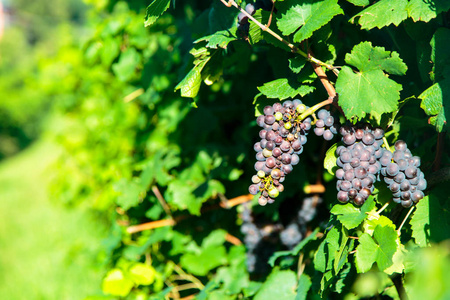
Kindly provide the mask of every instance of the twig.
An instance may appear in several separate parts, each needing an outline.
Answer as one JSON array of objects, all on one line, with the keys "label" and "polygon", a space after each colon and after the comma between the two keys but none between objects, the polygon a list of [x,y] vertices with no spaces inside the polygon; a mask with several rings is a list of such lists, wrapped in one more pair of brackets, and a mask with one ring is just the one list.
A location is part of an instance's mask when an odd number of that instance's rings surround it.
[{"label": "twig", "polygon": [[192,282],[192,283],[196,284],[197,288],[200,289],[200,290],[204,288],[204,286],[199,279],[191,275],[186,273],[182,268],[175,264],[173,266],[175,271],[180,275],[180,279]]},{"label": "twig", "polygon": [[225,240],[231,243],[232,244],[237,246],[242,245],[242,243],[240,239],[228,233],[226,233],[225,238]]},{"label": "twig", "polygon": [[394,273],[394,275],[390,276],[390,278],[394,284],[400,299],[403,300],[408,300],[408,297],[405,290],[402,279],[402,276],[399,274]]},{"label": "twig", "polygon": [[383,139],[384,145],[387,150],[391,151],[390,148],[389,144],[386,138],[387,137],[383,137]]},{"label": "twig", "polygon": [[219,0],[228,7],[234,6],[236,8],[245,15],[257,25],[264,31],[268,32],[268,33],[291,49],[292,52],[299,54],[304,57],[309,61],[319,65],[324,66],[328,69],[338,73],[337,69],[333,66],[325,63],[307,54],[291,43],[290,43],[284,39],[265,25],[264,25],[258,21],[250,14],[243,9],[233,0],[225,1],[227,0]]},{"label": "twig", "polygon": [[157,228],[168,226],[174,226],[175,224],[176,223],[174,219],[162,219],[164,220],[159,220],[141,224],[128,227],[127,230],[128,233],[134,233]]},{"label": "twig", "polygon": [[410,209],[405,217],[402,222],[397,231],[398,236],[402,235],[401,234],[401,229],[408,218],[414,209],[415,207],[415,205],[413,205]]},{"label": "twig", "polygon": [[222,202],[220,203],[220,207],[225,208],[230,208],[235,206],[249,201],[253,199],[254,196],[250,194],[246,194],[248,195],[244,195],[236,197],[227,201],[226,203]]},{"label": "twig", "polygon": [[442,156],[444,144],[443,138],[444,136],[442,132],[441,131],[438,135],[437,141],[435,158],[433,164],[433,171],[438,171],[440,167]]},{"label": "twig", "polygon": [[[312,65],[315,72],[321,81],[322,84],[326,90],[328,94],[329,98],[333,98],[336,96],[336,92],[334,87],[329,80],[327,76],[320,65],[313,62],[311,62]],[[311,57],[312,57],[310,54],[308,55]]]},{"label": "twig", "polygon": [[163,208],[166,214],[172,218],[173,219],[170,209],[167,203],[163,197],[161,193],[156,185],[153,185],[152,188],[152,190],[159,202]]},{"label": "twig", "polygon": [[325,186],[321,183],[317,184],[311,184],[304,187],[304,190],[305,194],[317,194],[324,193],[325,191]]}]

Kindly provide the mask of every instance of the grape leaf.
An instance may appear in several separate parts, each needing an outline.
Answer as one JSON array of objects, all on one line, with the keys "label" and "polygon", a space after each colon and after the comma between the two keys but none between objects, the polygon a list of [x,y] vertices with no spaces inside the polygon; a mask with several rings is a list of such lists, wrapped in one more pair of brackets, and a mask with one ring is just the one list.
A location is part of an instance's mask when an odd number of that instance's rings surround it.
[{"label": "grape leaf", "polygon": [[406,64],[402,60],[397,52],[386,51],[384,47],[374,47],[371,42],[362,42],[355,46],[350,53],[345,55],[345,61],[349,64],[358,68],[362,72],[366,72],[380,69],[388,73],[395,75],[405,75],[407,68]]},{"label": "grape leaf", "polygon": [[410,17],[415,21],[413,22],[422,21],[427,22],[434,18],[436,18],[439,13],[446,11],[450,9],[450,1],[446,0],[435,0],[431,1],[417,0],[410,0],[406,8],[409,17]]},{"label": "grape leaf", "polygon": [[390,0],[382,0],[377,2],[356,15],[349,20],[354,23],[355,19],[359,17],[358,22],[361,26],[362,29],[371,29],[375,27],[381,28],[387,26],[391,24],[398,26],[401,22],[407,18],[406,5],[407,7],[408,1],[406,0],[398,0],[394,1]]},{"label": "grape leaf", "polygon": [[435,126],[438,132],[442,132],[443,128],[447,123],[447,117],[450,117],[450,77],[434,84],[417,97],[422,99],[420,106],[430,118],[429,121],[430,124]]},{"label": "grape leaf", "polygon": [[412,216],[410,221],[412,232],[412,236],[415,240],[416,244],[422,247],[425,247],[429,245],[428,238],[430,234],[430,230],[429,226],[430,222],[429,215],[429,198],[430,197],[426,196],[416,205],[416,209]]},{"label": "grape leaf", "polygon": [[366,72],[362,72],[354,73],[350,67],[343,66],[336,83],[336,90],[339,94],[339,98],[338,102],[344,112],[347,119],[354,117],[359,119],[364,117],[368,112],[379,119],[383,113],[388,113],[396,110],[400,96],[400,90],[402,90],[402,86],[386,76],[381,70],[374,70]]},{"label": "grape leaf", "polygon": [[445,77],[450,78],[449,72],[450,68],[450,51],[448,51],[448,46],[450,43],[450,29],[446,28],[439,28],[434,35],[430,43],[432,49],[431,58],[433,65],[432,71],[430,75],[431,80],[436,81],[440,81]]},{"label": "grape leaf", "polygon": [[375,261],[382,272],[383,271],[393,265],[393,257],[397,250],[397,239],[399,238],[396,231],[392,226],[382,226],[378,225],[374,230],[373,239],[369,234],[365,233],[359,237],[359,244],[356,250],[355,264],[358,272],[360,273],[369,271]]},{"label": "grape leaf", "polygon": [[295,300],[306,300],[308,292],[312,284],[311,280],[307,274],[302,273],[298,281],[297,295],[296,296]]},{"label": "grape leaf", "polygon": [[144,25],[147,27],[147,26],[151,26],[170,6],[170,0],[155,0],[146,8],[146,13]]},{"label": "grape leaf", "polygon": [[237,40],[236,31],[236,27],[235,27],[228,30],[226,30],[218,31],[211,35],[203,37],[195,41],[194,43],[198,43],[204,41],[208,42],[207,43],[204,47],[216,49],[219,47],[225,49],[226,49],[229,43],[233,41]]},{"label": "grape leaf", "polygon": [[357,227],[367,217],[366,213],[372,211],[375,207],[375,203],[373,197],[369,197],[369,199],[359,208],[351,203],[342,204],[338,204],[334,205],[330,212],[335,215],[337,215],[337,219],[348,229],[351,229]]},{"label": "grape leaf", "polygon": [[298,74],[302,70],[306,63],[306,59],[305,58],[301,56],[297,56],[297,57],[289,59],[289,67],[293,72]]},{"label": "grape leaf", "polygon": [[151,266],[143,263],[136,263],[130,268],[128,272],[130,276],[130,279],[137,285],[149,285],[154,282],[156,270]]},{"label": "grape leaf", "polygon": [[208,56],[197,63],[189,72],[179,84],[175,87],[175,91],[179,89],[181,90],[181,97],[187,97],[194,98],[198,93],[202,81],[202,77],[201,73],[207,62],[210,60],[210,56]]},{"label": "grape leaf", "polygon": [[127,277],[125,275],[122,270],[118,269],[111,269],[107,274],[102,283],[102,291],[106,294],[110,294],[116,296],[120,296],[124,297],[129,294],[134,285],[133,281]]},{"label": "grape leaf", "polygon": [[295,290],[297,282],[296,275],[293,271],[287,270],[282,271],[274,270],[268,277],[261,287],[257,294],[255,295],[254,300],[276,299],[279,300],[294,300],[296,296]]},{"label": "grape leaf", "polygon": [[366,6],[370,4],[370,1],[368,0],[346,0],[356,6]]},{"label": "grape leaf", "polygon": [[292,98],[298,95],[305,96],[305,95],[314,91],[314,87],[307,85],[303,85],[295,80],[284,78],[280,78],[282,79],[277,79],[273,81],[265,83],[265,84],[257,89],[268,98],[274,98],[282,100],[289,98]]},{"label": "grape leaf", "polygon": [[407,68],[396,52],[390,52],[386,51],[381,47],[373,47],[370,42],[363,42],[354,47],[351,53],[346,55],[346,62],[358,68],[360,71],[355,73],[352,69],[346,66],[343,67],[336,82],[336,90],[339,94],[339,98],[338,102],[348,119],[355,117],[359,119],[364,117],[368,113],[380,120],[382,114],[392,112],[397,109],[400,96],[401,85],[389,78],[383,71],[390,72],[394,74],[400,75],[405,73]]},{"label": "grape leaf", "polygon": [[294,42],[300,42],[310,37],[315,30],[317,30],[326,24],[335,16],[343,13],[343,12],[336,0],[327,0],[321,1],[309,0],[300,2],[293,0],[287,0],[280,5],[279,12],[281,16],[277,21],[277,25],[284,35],[288,35],[295,32],[294,37]]},{"label": "grape leaf", "polygon": [[422,199],[417,205],[417,209],[410,221],[412,229],[412,235],[416,241],[417,244],[421,246],[425,246],[430,242],[440,242],[450,238],[450,206],[447,186],[445,184],[437,188],[434,188],[429,196]]},{"label": "grape leaf", "polygon": [[112,65],[112,69],[115,75],[120,81],[124,82],[128,81],[134,77],[136,73],[136,69],[141,61],[141,55],[137,52],[135,48],[129,48],[121,54],[118,62]]},{"label": "grape leaf", "polygon": [[333,175],[338,168],[336,163],[337,159],[336,150],[338,146],[338,143],[336,143],[333,145],[327,150],[326,155],[324,161],[324,166],[328,171],[330,173]]}]

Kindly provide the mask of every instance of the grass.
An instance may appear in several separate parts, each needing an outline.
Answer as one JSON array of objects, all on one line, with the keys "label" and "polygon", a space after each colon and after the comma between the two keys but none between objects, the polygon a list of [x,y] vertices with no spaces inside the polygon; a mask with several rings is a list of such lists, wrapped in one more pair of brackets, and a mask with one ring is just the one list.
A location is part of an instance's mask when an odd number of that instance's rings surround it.
[{"label": "grass", "polygon": [[1,299],[82,299],[89,295],[101,295],[101,280],[103,275],[98,256],[101,252],[100,243],[105,234],[105,227],[96,223],[94,216],[89,211],[78,208],[69,209],[58,204],[57,199],[52,199],[45,189],[49,182],[49,167],[58,155],[57,147],[47,142],[40,141],[16,156],[0,163],[0,291]]}]

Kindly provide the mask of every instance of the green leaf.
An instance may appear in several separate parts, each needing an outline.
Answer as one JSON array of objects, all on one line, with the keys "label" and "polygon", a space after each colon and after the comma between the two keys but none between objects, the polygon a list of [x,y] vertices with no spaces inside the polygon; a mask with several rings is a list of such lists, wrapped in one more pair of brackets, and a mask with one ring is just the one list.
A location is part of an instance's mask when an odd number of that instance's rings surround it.
[{"label": "green leaf", "polygon": [[151,266],[143,263],[137,263],[131,267],[128,272],[129,272],[130,278],[136,285],[149,285],[153,283],[155,278],[155,273],[156,273],[155,269]]},{"label": "green leaf", "polygon": [[302,70],[306,63],[306,59],[305,58],[301,56],[297,56],[297,57],[289,59],[289,67],[294,73],[298,74]]},{"label": "green leaf", "polygon": [[[253,45],[257,43],[263,39],[263,32],[261,28],[254,22],[250,20],[249,22],[250,26],[249,27],[248,40],[251,45]],[[257,10],[253,16],[256,20],[263,24],[264,23],[261,10]]]},{"label": "green leaf", "polygon": [[366,6],[370,4],[370,1],[368,0],[346,0],[356,6]]},{"label": "green leaf", "polygon": [[435,0],[431,1],[417,0],[410,0],[406,8],[409,17],[410,17],[415,21],[413,22],[422,21],[427,22],[434,18],[439,14],[450,9],[450,2],[447,0]]},{"label": "green leaf", "polygon": [[357,270],[360,273],[369,271],[375,261],[381,271],[383,271],[393,265],[393,257],[397,250],[397,239],[399,238],[395,229],[391,226],[380,226],[380,225],[375,228],[373,238],[369,234],[365,233],[359,237],[359,244],[356,250],[356,255],[355,262]]},{"label": "green leaf", "polygon": [[430,118],[429,121],[430,124],[435,126],[438,132],[442,132],[444,127],[447,123],[447,116],[450,117],[450,77],[434,84],[417,97],[422,99],[420,106]]},{"label": "green leaf", "polygon": [[368,113],[380,120],[382,113],[389,113],[397,110],[400,93],[402,86],[389,78],[383,71],[397,75],[401,75],[405,74],[407,67],[399,57],[397,53],[387,51],[382,47],[373,47],[370,42],[362,42],[354,47],[351,53],[346,55],[345,59],[347,63],[358,68],[360,72],[355,72],[350,68],[346,66],[343,67],[336,82],[336,90],[339,95],[339,102],[348,120],[353,117],[362,118]]},{"label": "green leaf", "polygon": [[412,216],[410,221],[412,232],[412,236],[415,240],[416,244],[422,247],[425,247],[429,245],[430,225],[429,204],[429,198],[430,197],[426,196],[416,205],[416,209]]},{"label": "green leaf", "polygon": [[407,68],[406,64],[400,58],[398,53],[394,51],[393,52],[387,51],[382,47],[372,46],[372,42],[362,42],[353,48],[351,53],[345,55],[345,61],[349,64],[358,68],[362,72],[366,72],[380,69],[388,73],[395,75],[405,75]]},{"label": "green leaf", "polygon": [[141,56],[135,48],[129,48],[121,54],[118,62],[112,65],[112,69],[115,75],[120,81],[124,82],[128,81],[134,77],[136,73],[136,69],[139,65],[141,61]]},{"label": "green leaf", "polygon": [[227,262],[226,255],[226,251],[224,246],[209,246],[202,249],[200,253],[187,253],[182,256],[180,260],[180,264],[189,272],[195,275],[204,276],[211,270],[226,263]]},{"label": "green leaf", "polygon": [[315,269],[323,273],[333,268],[333,263],[337,256],[339,250],[339,246],[341,242],[342,232],[342,227],[339,223],[335,223],[333,227],[327,234],[325,238],[320,245],[318,250],[315,255],[314,260],[314,265]]},{"label": "green leaf", "polygon": [[337,219],[348,229],[356,228],[363,220],[367,218],[367,212],[372,211],[375,207],[375,203],[373,197],[369,197],[369,199],[359,208],[354,205],[355,204],[350,203],[342,204],[338,204],[334,205],[330,212],[335,215],[337,215]]},{"label": "green leaf", "polygon": [[106,294],[111,294],[111,295],[124,297],[129,294],[134,285],[133,281],[125,276],[122,270],[118,269],[111,269],[107,274],[102,283],[102,291]]},{"label": "green leaf", "polygon": [[431,59],[433,63],[432,73],[431,71],[430,77],[434,82],[439,81],[446,77],[449,78],[450,76],[449,72],[450,66],[450,51],[448,51],[448,46],[450,43],[450,29],[446,28],[439,28],[434,35],[430,43],[432,50],[431,55]]},{"label": "green leaf", "polygon": [[264,300],[268,299],[287,300],[294,300],[296,296],[295,290],[297,281],[295,273],[289,270],[282,271],[274,270],[268,277],[261,287],[256,295],[255,294],[254,300]]},{"label": "green leaf", "polygon": [[229,43],[233,41],[237,40],[236,31],[236,27],[231,29],[227,30],[218,31],[211,35],[203,37],[195,41],[194,43],[198,43],[204,41],[208,42],[207,43],[205,47],[214,49],[221,48],[226,49]]},{"label": "green leaf", "polygon": [[286,78],[282,78],[269,82],[265,83],[265,84],[257,89],[268,98],[273,98],[283,100],[288,98],[292,98],[298,95],[303,96],[314,91],[314,87],[308,85],[304,85],[294,80],[290,80]]},{"label": "green leaf", "polygon": [[389,25],[393,24],[397,26],[404,20],[408,17],[406,9],[408,2],[407,0],[398,0],[394,1],[390,0],[381,0],[372,5],[350,19],[351,22],[354,23],[355,19],[359,17],[358,23],[360,24],[362,29],[371,29],[375,27],[381,28]]},{"label": "green leaf", "polygon": [[337,159],[336,150],[338,146],[338,143],[336,143],[333,145],[327,150],[326,155],[324,161],[324,166],[328,171],[330,173],[333,175],[338,168],[336,163]]},{"label": "green leaf", "polygon": [[297,296],[296,294],[295,300],[306,300],[308,292],[312,284],[311,280],[307,274],[302,273],[298,281]]},{"label": "green leaf", "polygon": [[274,267],[275,265],[276,260],[281,257],[290,256],[294,256],[298,255],[305,245],[311,241],[317,239],[317,233],[319,232],[320,228],[316,228],[313,232],[300,242],[295,248],[290,251],[278,251],[273,254],[270,258],[268,262],[271,267]]},{"label": "green leaf", "polygon": [[205,66],[210,59],[210,55],[197,63],[184,78],[175,88],[175,91],[181,88],[181,97],[187,97],[194,98],[198,93],[202,80],[201,72]]},{"label": "green leaf", "polygon": [[397,108],[400,97],[401,85],[390,79],[380,70],[374,70],[367,72],[362,72],[354,73],[350,67],[343,66],[336,83],[336,90],[339,95],[339,104],[343,110],[347,119],[355,117],[358,119],[364,118],[366,114],[370,114],[379,119],[383,113],[394,112]]},{"label": "green leaf", "polygon": [[412,229],[412,234],[417,244],[423,247],[427,245],[431,242],[440,242],[447,239],[450,239],[450,203],[448,193],[448,187],[444,184],[436,188],[433,189],[429,196],[425,197],[417,204],[417,208],[410,222]]},{"label": "green leaf", "polygon": [[328,23],[335,16],[343,13],[343,12],[336,0],[328,0],[320,1],[310,0],[299,2],[295,0],[287,0],[280,5],[279,12],[281,16],[277,21],[277,25],[284,35],[288,35],[295,32],[294,37],[294,42],[300,42],[312,36],[312,33]]},{"label": "green leaf", "polygon": [[151,25],[169,8],[170,4],[170,0],[155,0],[147,7],[146,14],[144,24],[146,27]]}]

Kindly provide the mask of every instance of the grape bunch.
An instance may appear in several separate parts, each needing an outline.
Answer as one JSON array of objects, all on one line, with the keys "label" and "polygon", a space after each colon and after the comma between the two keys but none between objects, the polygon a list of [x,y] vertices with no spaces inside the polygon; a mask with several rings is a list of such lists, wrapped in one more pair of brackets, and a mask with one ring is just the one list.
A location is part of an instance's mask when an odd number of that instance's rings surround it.
[{"label": "grape bunch", "polygon": [[314,133],[318,136],[323,136],[323,137],[326,141],[330,141],[334,136],[337,132],[339,125],[335,120],[335,118],[331,115],[329,111],[325,109],[320,109],[317,114],[318,119],[316,120],[315,124]]},{"label": "grape bunch", "polygon": [[260,115],[257,119],[257,124],[263,128],[259,133],[261,140],[253,145],[256,152],[256,158],[255,169],[258,173],[252,177],[253,184],[249,186],[249,191],[253,196],[260,192],[262,193],[258,201],[260,205],[265,205],[268,203],[273,203],[275,198],[284,190],[283,183],[286,175],[293,171],[293,166],[299,163],[299,156],[303,151],[303,146],[306,142],[308,132],[311,128],[311,120],[310,116],[300,121],[300,116],[308,107],[303,104],[300,100],[296,99],[292,101],[288,100],[283,103],[276,103],[271,106],[264,107],[264,115]]},{"label": "grape bunch", "polygon": [[344,126],[339,129],[342,136],[342,141],[344,145],[337,148],[336,153],[338,155],[337,164],[340,168],[336,171],[338,196],[337,197],[339,201],[345,203],[349,201],[361,206],[373,192],[375,183],[382,166],[378,159],[382,156],[383,150],[381,146],[383,142],[384,131],[380,128],[372,128],[368,123],[356,126]]},{"label": "grape bunch", "polygon": [[289,225],[283,226],[281,221],[274,223],[268,220],[263,220],[258,216],[254,217],[249,203],[242,204],[243,210],[240,216],[243,222],[241,226],[241,233],[244,235],[243,240],[247,250],[247,268],[250,273],[263,273],[271,270],[267,262],[274,252],[280,249],[280,244],[291,250],[307,236],[309,222],[313,220],[317,213],[317,208],[324,200],[318,196],[312,196],[304,199],[301,205],[291,218],[287,219]]},{"label": "grape bunch", "polygon": [[393,194],[393,201],[397,203],[401,203],[402,206],[408,208],[415,204],[425,196],[423,192],[427,186],[427,182],[424,177],[423,173],[419,168],[421,161],[418,156],[413,156],[406,143],[399,139],[394,145],[395,149],[393,153],[386,149],[385,148],[380,159],[379,160],[382,166],[380,174],[383,176],[385,182]]}]

